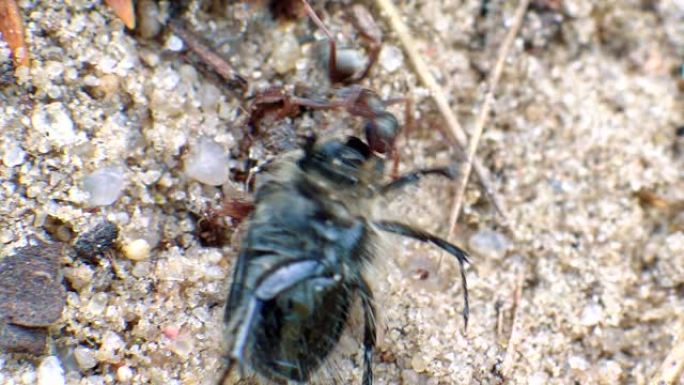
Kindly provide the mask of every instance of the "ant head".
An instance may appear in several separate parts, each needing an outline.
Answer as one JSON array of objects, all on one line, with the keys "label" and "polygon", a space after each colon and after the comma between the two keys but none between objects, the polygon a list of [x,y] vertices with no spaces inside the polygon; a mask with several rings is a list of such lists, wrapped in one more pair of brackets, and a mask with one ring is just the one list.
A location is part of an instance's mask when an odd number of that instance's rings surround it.
[{"label": "ant head", "polygon": [[384,112],[377,115],[374,119],[366,121],[365,126],[365,133],[370,149],[376,153],[385,154],[391,151],[394,146],[394,142],[399,131],[399,124],[394,115],[388,112]]}]

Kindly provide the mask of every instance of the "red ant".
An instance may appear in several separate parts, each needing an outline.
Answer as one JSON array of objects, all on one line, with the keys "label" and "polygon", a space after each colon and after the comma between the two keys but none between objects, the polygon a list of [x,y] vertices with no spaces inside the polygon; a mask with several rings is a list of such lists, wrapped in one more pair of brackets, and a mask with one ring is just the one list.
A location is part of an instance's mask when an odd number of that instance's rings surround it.
[{"label": "red ant", "polygon": [[399,102],[407,102],[403,98],[387,100],[381,99],[375,92],[355,84],[366,77],[377,60],[381,46],[381,32],[366,9],[358,5],[352,8],[361,37],[367,42],[369,54],[368,61],[364,68],[360,69],[355,55],[349,50],[339,50],[333,36],[306,0],[301,0],[307,14],[328,38],[329,49],[328,60],[328,77],[333,84],[351,84],[339,90],[337,100],[321,101],[299,97],[285,91],[281,88],[272,88],[257,94],[251,106],[249,123],[250,127],[258,132],[261,121],[267,115],[280,119],[297,115],[300,108],[321,109],[330,109],[345,108],[351,115],[365,118],[364,128],[367,141],[372,151],[381,154],[391,155],[395,162],[394,168],[397,168],[398,156],[394,148],[394,143],[399,132],[399,123],[392,113],[387,110],[387,106]]}]

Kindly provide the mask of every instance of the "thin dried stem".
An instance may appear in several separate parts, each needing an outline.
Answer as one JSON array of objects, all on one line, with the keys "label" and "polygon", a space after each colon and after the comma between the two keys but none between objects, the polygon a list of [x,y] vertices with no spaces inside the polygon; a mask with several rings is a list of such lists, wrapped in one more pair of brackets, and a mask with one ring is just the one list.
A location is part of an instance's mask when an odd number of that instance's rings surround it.
[{"label": "thin dried stem", "polygon": [[[382,10],[389,21],[391,27],[397,36],[412,64],[422,84],[429,89],[432,97],[435,102],[440,113],[444,118],[449,129],[448,134],[456,141],[462,152],[467,147],[468,139],[466,134],[450,106],[444,91],[432,75],[417,48],[411,33],[401,17],[397,9],[390,0],[376,0],[378,7]],[[486,195],[488,196],[496,210],[502,218],[503,226],[509,228],[508,215],[501,199],[496,193],[490,180],[489,173],[478,159],[473,159],[471,165],[478,177]]]},{"label": "thin dried stem", "polygon": [[511,333],[502,366],[502,373],[505,379],[510,377],[515,359],[517,348],[522,338],[521,330],[522,330],[521,322],[522,307],[521,303],[522,299],[522,293],[525,280],[525,270],[524,266],[521,266],[517,274],[513,302],[514,309],[512,322]]},{"label": "thin dried stem", "polygon": [[179,37],[194,54],[211,70],[218,74],[222,79],[230,84],[237,86],[237,88],[244,89],[247,87],[247,80],[241,75],[224,59],[198,37],[190,31],[179,21],[174,20],[169,23],[169,27],[172,33]]},{"label": "thin dried stem", "polygon": [[684,368],[684,326],[674,342],[672,349],[663,362],[655,376],[650,380],[650,385],[673,385],[677,383]]},{"label": "thin dried stem", "polygon": [[529,4],[530,0],[521,0],[516,10],[513,22],[499,50],[496,63],[494,68],[490,75],[488,83],[488,90],[485,96],[475,127],[474,131],[471,136],[467,152],[467,160],[460,174],[457,186],[458,190],[453,203],[450,220],[450,227],[449,236],[453,235],[459,216],[467,184],[475,158],[478,145],[492,106],[496,89],[501,76],[506,59],[522,24],[524,16]]},{"label": "thin dried stem", "polygon": [[29,66],[29,59],[28,50],[24,36],[24,30],[21,16],[21,12],[15,0],[0,0],[0,40],[4,40],[11,50],[15,66]]}]

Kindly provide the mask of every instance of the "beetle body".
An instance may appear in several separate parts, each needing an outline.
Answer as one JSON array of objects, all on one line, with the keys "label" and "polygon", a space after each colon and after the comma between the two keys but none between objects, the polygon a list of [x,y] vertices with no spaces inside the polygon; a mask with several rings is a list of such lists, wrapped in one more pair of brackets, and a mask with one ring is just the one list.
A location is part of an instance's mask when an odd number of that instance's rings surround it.
[{"label": "beetle body", "polygon": [[[376,200],[388,192],[417,180],[424,174],[437,174],[453,177],[454,171],[450,168],[417,171],[386,185],[381,185],[384,158],[374,153],[366,143],[354,136],[345,141],[335,140],[309,144],[302,153],[292,154],[271,165],[258,183],[254,208],[243,240],[225,313],[228,337],[231,342],[229,354],[233,363],[252,369],[262,376],[277,382],[293,381],[304,384],[322,364],[339,341],[356,297],[360,298],[364,313],[364,385],[372,384],[372,353],[375,342],[375,312],[372,294],[364,271],[376,254],[373,248],[379,230],[397,233],[435,244],[457,257],[462,267],[467,258],[461,249],[429,234],[397,222],[375,220],[373,212]],[[463,316],[467,315],[467,297]]]}]

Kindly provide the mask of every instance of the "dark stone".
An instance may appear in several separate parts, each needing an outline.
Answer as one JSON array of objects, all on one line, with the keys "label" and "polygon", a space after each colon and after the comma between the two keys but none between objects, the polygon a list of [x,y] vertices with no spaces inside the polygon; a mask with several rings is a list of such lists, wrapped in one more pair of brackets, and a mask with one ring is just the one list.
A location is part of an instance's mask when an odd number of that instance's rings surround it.
[{"label": "dark stone", "polygon": [[75,243],[74,248],[78,256],[83,259],[90,261],[95,261],[98,256],[111,249],[114,248],[116,239],[118,236],[118,229],[115,224],[109,221],[104,221],[95,226],[94,228],[80,236]]},{"label": "dark stone", "polygon": [[46,345],[46,341],[48,333],[46,328],[31,328],[17,325],[0,323],[0,351],[15,353],[24,353],[36,355],[42,355],[45,351]]}]

